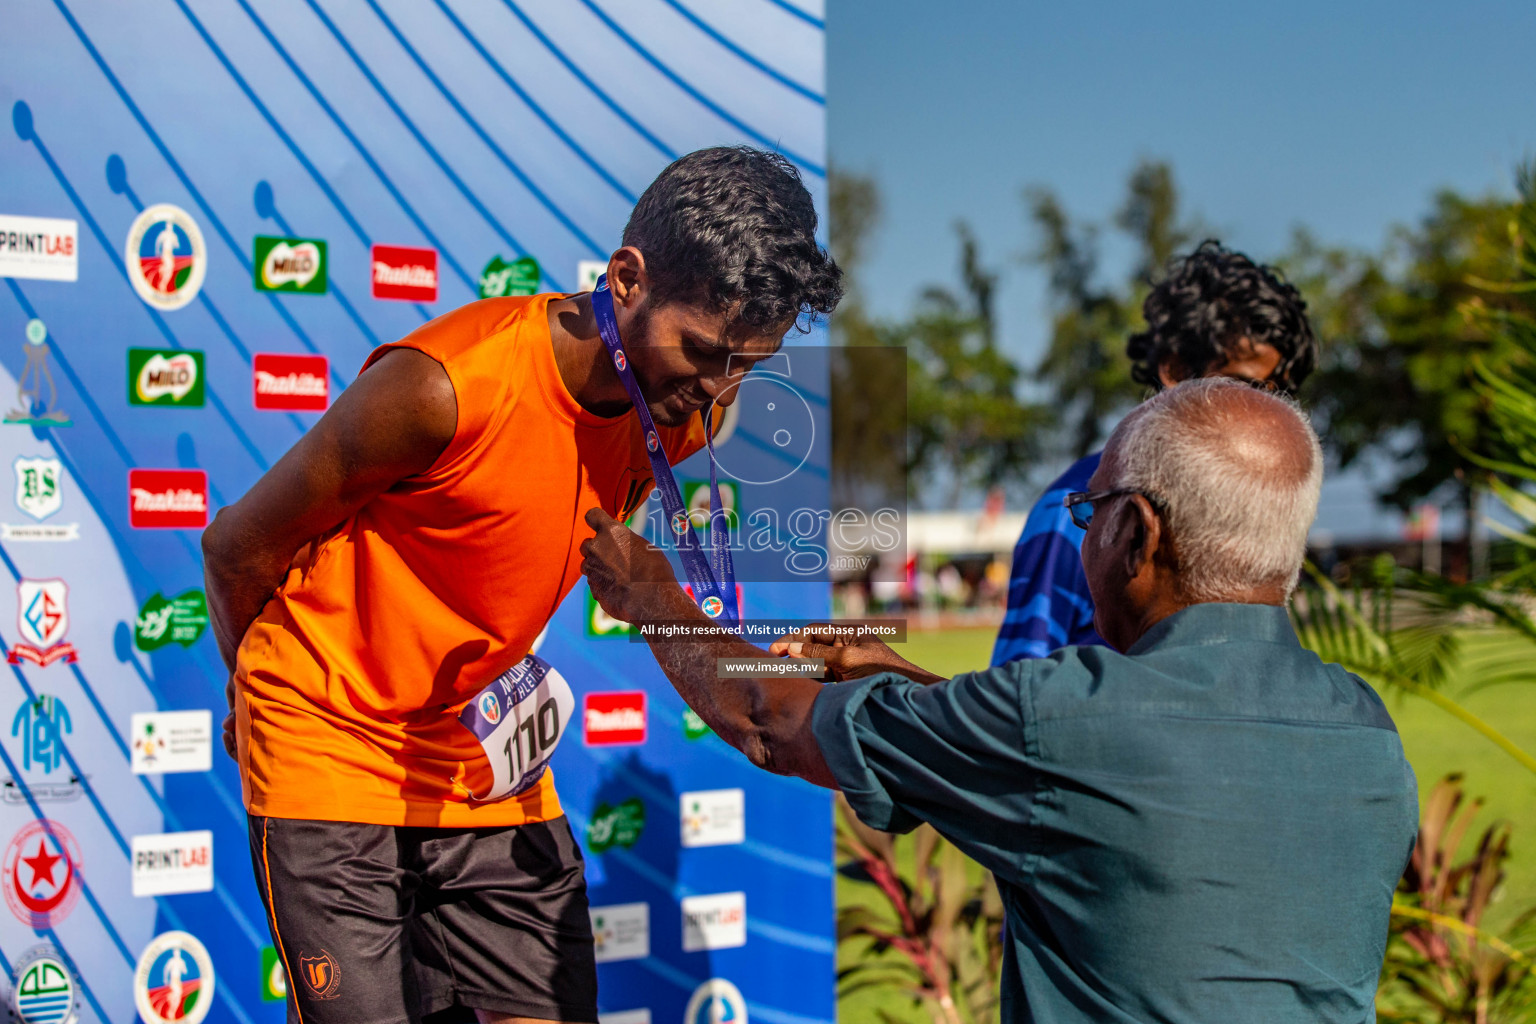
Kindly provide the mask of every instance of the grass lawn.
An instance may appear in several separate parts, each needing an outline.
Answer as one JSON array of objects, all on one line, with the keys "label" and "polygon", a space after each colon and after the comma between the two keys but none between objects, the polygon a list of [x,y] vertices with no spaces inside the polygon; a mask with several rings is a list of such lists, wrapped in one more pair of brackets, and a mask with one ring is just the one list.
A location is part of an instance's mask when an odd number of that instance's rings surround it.
[{"label": "grass lawn", "polygon": [[[1484,925],[1496,931],[1520,911],[1536,903],[1536,773],[1531,772],[1468,725],[1422,699],[1394,693],[1383,695],[1403,738],[1405,750],[1419,781],[1421,803],[1435,782],[1448,772],[1462,772],[1467,793],[1486,802],[1463,844],[1462,855],[1470,853],[1484,828],[1502,818],[1513,825],[1507,880]],[[1461,691],[1477,681],[1471,672],[1448,681],[1444,691],[1529,753],[1536,752],[1536,684],[1513,683],[1498,685],[1460,698]],[[908,643],[898,646],[899,653],[923,667],[946,676],[987,666],[995,631],[985,628],[909,633]],[[879,1020],[881,1010],[897,1021],[928,1021],[928,1015],[907,1000],[884,992],[864,991],[839,1003],[840,1019],[847,1024]],[[872,887],[837,878],[838,903],[879,898]],[[867,955],[850,942],[839,947],[839,966],[847,966],[851,957]],[[1474,639],[1467,646],[1469,655],[1489,652]]]}]

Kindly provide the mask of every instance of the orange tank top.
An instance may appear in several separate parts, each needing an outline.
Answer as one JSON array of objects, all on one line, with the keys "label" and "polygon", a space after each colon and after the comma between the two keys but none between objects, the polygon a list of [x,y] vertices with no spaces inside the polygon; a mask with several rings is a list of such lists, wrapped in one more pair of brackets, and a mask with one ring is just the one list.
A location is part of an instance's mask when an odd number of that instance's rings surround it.
[{"label": "orange tank top", "polygon": [[[428,323],[403,340],[375,350],[368,364],[393,347],[417,348],[444,365],[455,391],[458,418],[454,437],[430,470],[401,481],[316,542],[307,564],[291,569],[243,640],[237,658],[237,730],[245,806],[255,815],[393,825],[480,827],[548,820],[561,814],[551,771],[525,793],[492,803],[475,803],[469,794],[488,791],[492,772],[475,737],[456,720],[457,711],[491,680],[521,660],[579,577],[579,543],[593,534],[582,517],[595,504],[622,520],[650,492],[652,475],[638,419],[633,412],[611,419],[590,415],[567,392],[554,359],[544,296],[477,301]],[[673,464],[704,445],[703,429],[696,420],[686,427],[658,429]]]}]

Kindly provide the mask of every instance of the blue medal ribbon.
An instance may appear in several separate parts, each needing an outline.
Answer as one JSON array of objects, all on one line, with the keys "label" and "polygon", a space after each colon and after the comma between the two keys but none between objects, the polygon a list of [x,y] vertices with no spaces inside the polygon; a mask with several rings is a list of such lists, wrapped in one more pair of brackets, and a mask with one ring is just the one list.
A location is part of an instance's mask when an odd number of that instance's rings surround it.
[{"label": "blue medal ribbon", "polygon": [[710,553],[706,556],[695,534],[665,451],[621,340],[613,308],[613,299],[605,275],[600,276],[591,297],[600,336],[645,432],[646,448],[667,523],[676,537],[680,556],[700,609],[730,629],[740,622],[728,524],[722,510],[713,442],[712,405],[700,411],[710,463]]}]

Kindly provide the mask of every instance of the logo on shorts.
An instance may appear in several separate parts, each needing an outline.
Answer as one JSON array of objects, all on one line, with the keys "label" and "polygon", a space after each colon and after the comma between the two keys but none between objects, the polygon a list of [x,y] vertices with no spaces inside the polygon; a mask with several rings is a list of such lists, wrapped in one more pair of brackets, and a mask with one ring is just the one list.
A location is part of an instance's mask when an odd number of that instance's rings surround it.
[{"label": "logo on shorts", "polygon": [[623,371],[627,365],[627,361],[623,351],[616,351],[614,354],[614,362],[617,369]]},{"label": "logo on shorts", "polygon": [[177,310],[191,302],[201,288],[207,269],[207,257],[203,237],[197,224],[188,213],[173,204],[156,204],[143,211],[131,224],[125,248],[125,261],[131,284],[142,300],[161,311]]},{"label": "logo on shorts", "polygon": [[300,973],[307,989],[313,998],[321,1000],[328,1000],[335,997],[339,993],[340,975],[339,967],[334,957],[322,948],[318,955],[309,955],[300,951],[299,959]]},{"label": "logo on shorts", "polygon": [[212,1008],[215,984],[213,964],[207,950],[197,938],[183,931],[170,931],[155,937],[144,950],[138,961],[134,979],[135,1004],[145,1024],[201,1024]]},{"label": "logo on shorts", "polygon": [[24,1024],[73,1024],[79,1018],[79,1008],[76,999],[76,979],[57,951],[52,946],[42,945],[28,950],[17,962],[11,1003],[14,1019]]},{"label": "logo on shorts", "polygon": [[483,692],[479,699],[479,711],[486,721],[492,725],[498,724],[501,715],[500,704],[493,692]]},{"label": "logo on shorts", "polygon": [[718,596],[709,596],[704,599],[700,605],[702,611],[710,618],[717,618],[723,613],[724,609],[723,601]]},{"label": "logo on shorts", "polygon": [[12,911],[22,923],[39,930],[55,927],[69,915],[79,897],[81,858],[79,847],[74,837],[63,825],[48,819],[37,819],[24,826],[10,841],[4,854],[3,879],[6,900]]}]

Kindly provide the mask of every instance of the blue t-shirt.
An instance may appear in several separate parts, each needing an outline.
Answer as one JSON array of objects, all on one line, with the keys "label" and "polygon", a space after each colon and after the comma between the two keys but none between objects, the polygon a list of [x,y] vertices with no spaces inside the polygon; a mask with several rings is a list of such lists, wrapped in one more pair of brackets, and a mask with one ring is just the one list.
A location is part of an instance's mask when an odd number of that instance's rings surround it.
[{"label": "blue t-shirt", "polygon": [[1070,492],[1088,490],[1088,482],[1098,466],[1102,452],[1081,458],[1056,480],[1032,508],[1014,552],[1005,616],[996,641],[991,664],[995,666],[1023,657],[1042,658],[1060,646],[1103,644],[1093,625],[1093,603],[1080,557],[1084,532],[1075,525],[1061,500]]},{"label": "blue t-shirt", "polygon": [[1416,785],[1394,726],[1378,695],[1362,681],[1300,646],[1284,609],[1265,605],[1200,604],[1160,621],[1124,655],[1106,647],[1070,647],[926,686],[890,673],[824,687],[813,706],[812,729],[827,763],[854,810],[871,828],[904,832],[924,820],[995,874],[1006,909],[1001,1020],[1078,1024],[1359,1024],[1371,1020],[1394,890],[1418,830]]}]

